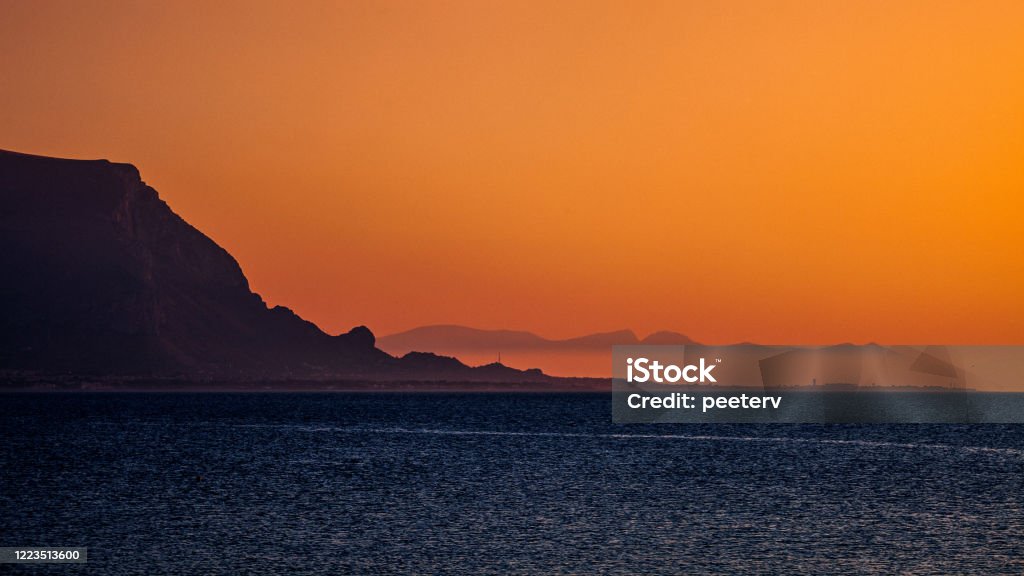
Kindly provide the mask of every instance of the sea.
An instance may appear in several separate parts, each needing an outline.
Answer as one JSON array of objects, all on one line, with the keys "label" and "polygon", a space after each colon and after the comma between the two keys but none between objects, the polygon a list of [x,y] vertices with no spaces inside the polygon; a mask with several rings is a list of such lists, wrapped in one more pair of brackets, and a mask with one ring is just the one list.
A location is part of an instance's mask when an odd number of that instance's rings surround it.
[{"label": "sea", "polygon": [[35,393],[0,395],[0,546],[71,546],[88,548],[87,564],[0,565],[0,572],[14,574],[811,574],[1024,574],[1024,425],[951,424],[613,424],[610,394],[210,393]]}]

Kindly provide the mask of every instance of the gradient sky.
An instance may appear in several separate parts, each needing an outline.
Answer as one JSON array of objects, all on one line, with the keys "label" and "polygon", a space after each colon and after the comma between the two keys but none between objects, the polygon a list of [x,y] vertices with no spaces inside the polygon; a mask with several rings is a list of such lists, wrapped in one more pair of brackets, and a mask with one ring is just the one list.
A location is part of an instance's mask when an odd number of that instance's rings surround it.
[{"label": "gradient sky", "polygon": [[256,291],[335,332],[363,323],[381,335],[434,322],[530,330],[553,338],[624,327],[643,333],[673,328],[705,342],[821,343],[825,342],[1024,343],[1024,2],[780,2],[254,2],[61,2],[0,0],[0,148],[40,154],[132,162],[173,209],[236,256]]}]

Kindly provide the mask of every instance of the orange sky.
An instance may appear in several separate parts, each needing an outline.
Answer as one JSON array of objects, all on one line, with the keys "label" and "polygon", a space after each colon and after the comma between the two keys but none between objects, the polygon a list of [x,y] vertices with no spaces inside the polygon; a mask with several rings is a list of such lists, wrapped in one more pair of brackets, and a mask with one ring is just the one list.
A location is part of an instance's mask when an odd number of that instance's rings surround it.
[{"label": "orange sky", "polygon": [[705,342],[821,343],[825,342],[1024,343],[1024,2],[457,2],[313,3],[65,2],[0,0],[0,148],[43,154],[133,162],[176,211],[238,257],[255,290],[335,332],[364,323],[381,335],[433,322],[531,330],[552,338],[619,328],[679,330]]}]

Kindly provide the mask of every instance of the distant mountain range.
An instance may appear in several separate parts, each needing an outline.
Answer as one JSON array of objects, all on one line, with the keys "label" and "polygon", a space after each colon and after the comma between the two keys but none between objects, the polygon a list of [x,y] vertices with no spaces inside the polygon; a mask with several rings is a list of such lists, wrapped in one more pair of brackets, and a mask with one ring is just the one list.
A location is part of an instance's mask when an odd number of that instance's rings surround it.
[{"label": "distant mountain range", "polygon": [[530,332],[505,330],[486,330],[454,325],[435,325],[418,328],[378,338],[378,346],[389,353],[400,355],[415,351],[428,352],[456,357],[470,364],[496,361],[500,354],[502,362],[514,366],[536,366],[550,374],[566,376],[608,377],[611,369],[611,347],[615,345],[692,345],[697,343],[684,334],[667,331],[656,332],[642,339],[630,330],[624,330],[586,335],[567,339],[548,339]]},{"label": "distant mountain range", "polygon": [[270,307],[252,290],[238,263],[229,253],[173,212],[141,178],[135,166],[108,162],[59,159],[0,151],[0,340],[0,369],[7,373],[24,372],[93,375],[159,375],[237,379],[346,379],[458,381],[542,381],[548,378],[538,370],[517,370],[494,363],[473,369],[454,359],[416,352],[397,358],[379,349],[369,328],[359,326],[344,334],[329,335],[283,306]]},{"label": "distant mountain range", "polygon": [[598,351],[607,352],[612,345],[684,345],[697,343],[683,334],[667,331],[656,332],[640,340],[632,330],[625,330],[592,334],[566,339],[548,339],[527,331],[487,330],[455,325],[431,325],[417,328],[379,338],[378,344],[382,349],[395,353],[404,353],[412,351],[458,350],[467,351]]}]

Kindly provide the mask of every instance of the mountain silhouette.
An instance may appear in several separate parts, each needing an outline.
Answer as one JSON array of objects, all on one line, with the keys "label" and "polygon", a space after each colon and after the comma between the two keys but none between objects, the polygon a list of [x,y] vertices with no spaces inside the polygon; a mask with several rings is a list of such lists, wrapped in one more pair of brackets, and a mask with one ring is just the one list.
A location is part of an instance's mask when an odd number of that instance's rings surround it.
[{"label": "mountain silhouette", "polygon": [[471,368],[454,359],[423,353],[397,359],[376,347],[373,333],[361,325],[344,334],[328,335],[284,306],[269,307],[251,288],[238,263],[229,253],[173,212],[141,178],[135,166],[100,160],[69,160],[0,151],[0,266],[4,279],[0,286],[0,370],[105,375],[122,374],[204,376],[244,378],[344,378],[487,381],[546,379],[538,370],[522,371],[499,365]]},{"label": "mountain silhouette", "polygon": [[455,325],[434,325],[416,328],[403,332],[381,337],[378,341],[379,348],[393,354],[405,354],[411,352],[429,352],[455,357],[473,364],[496,360],[501,354],[502,360],[515,366],[540,366],[546,373],[565,376],[605,377],[610,373],[612,345],[690,345],[697,344],[691,338],[676,332],[660,331],[640,340],[630,329],[586,335],[567,339],[548,339],[527,331],[487,330]]},{"label": "mountain silhouette", "polygon": [[399,354],[414,351],[429,351],[433,352],[449,350],[482,351],[548,350],[553,351],[593,351],[609,352],[609,348],[614,345],[664,344],[695,344],[693,340],[682,334],[664,331],[655,333],[641,340],[630,329],[586,335],[567,339],[548,339],[526,331],[496,330],[485,330],[456,325],[432,325],[413,329],[379,338],[379,345],[382,349]]}]

